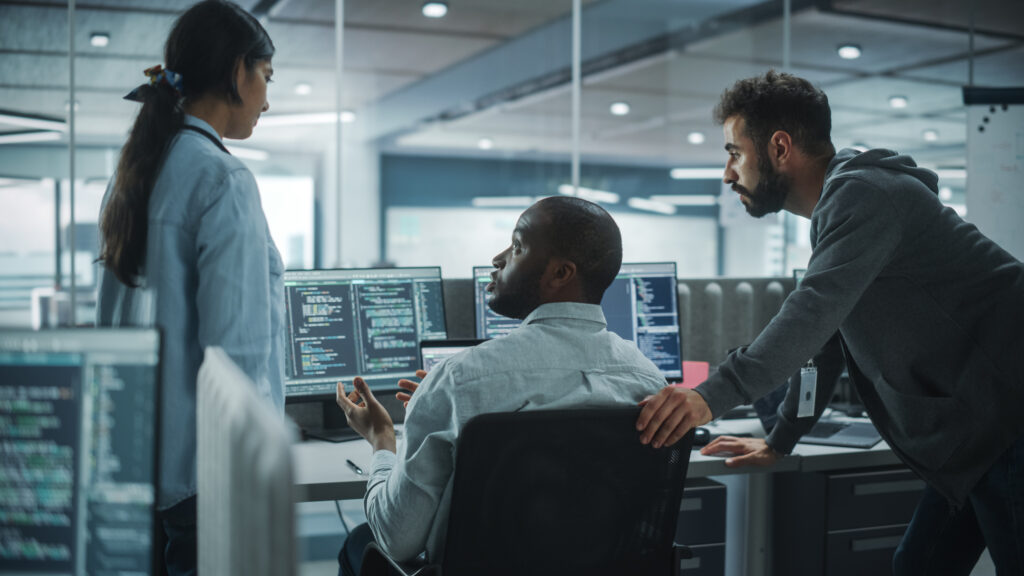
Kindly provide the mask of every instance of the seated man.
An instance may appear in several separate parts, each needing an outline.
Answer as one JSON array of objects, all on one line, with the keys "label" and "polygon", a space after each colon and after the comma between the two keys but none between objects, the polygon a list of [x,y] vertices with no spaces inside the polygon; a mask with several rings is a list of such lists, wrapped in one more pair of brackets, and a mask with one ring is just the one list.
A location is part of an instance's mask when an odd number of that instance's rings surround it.
[{"label": "seated man", "polygon": [[[459,432],[469,419],[482,413],[634,404],[666,385],[656,366],[640,353],[636,345],[609,331],[599,302],[619,271],[622,258],[621,235],[612,217],[598,205],[573,197],[550,197],[536,203],[519,217],[510,246],[494,258],[488,305],[499,314],[525,320],[515,331],[449,358],[425,377],[408,402],[403,442],[397,447],[392,421],[361,378],[355,378],[355,391],[346,396],[339,382],[337,399],[350,425],[373,445],[374,453],[364,503],[369,525],[378,544],[396,560],[407,561],[425,551],[428,562],[439,563],[443,554],[454,469],[454,450]],[[358,568],[366,538],[356,545],[361,527],[354,530],[339,557],[343,575]]]}]

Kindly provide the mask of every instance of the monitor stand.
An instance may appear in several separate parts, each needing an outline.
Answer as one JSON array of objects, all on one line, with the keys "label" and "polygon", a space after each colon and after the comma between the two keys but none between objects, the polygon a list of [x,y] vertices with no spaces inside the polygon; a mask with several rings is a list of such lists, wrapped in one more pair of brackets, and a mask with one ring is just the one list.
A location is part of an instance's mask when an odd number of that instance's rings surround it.
[{"label": "monitor stand", "polygon": [[338,443],[346,441],[360,439],[360,434],[347,425],[344,413],[334,401],[323,401],[322,406],[322,427],[303,427],[302,432],[304,439],[315,439]]}]

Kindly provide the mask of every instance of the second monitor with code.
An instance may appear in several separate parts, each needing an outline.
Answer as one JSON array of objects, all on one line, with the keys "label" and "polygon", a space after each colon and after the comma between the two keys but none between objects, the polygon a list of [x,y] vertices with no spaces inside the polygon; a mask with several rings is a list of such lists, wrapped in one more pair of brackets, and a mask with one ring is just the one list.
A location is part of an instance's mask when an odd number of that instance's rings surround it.
[{"label": "second monitor with code", "polygon": [[417,268],[355,269],[286,271],[284,277],[287,316],[286,397],[289,402],[333,398],[338,380],[350,381],[354,376],[362,376],[372,388],[395,388],[399,378],[412,377],[419,366],[419,341],[447,338],[440,267]]},{"label": "second monitor with code", "polygon": [[[641,351],[657,366],[668,381],[675,382],[682,380],[681,339],[678,316],[676,264],[672,262],[653,263],[623,263],[615,279],[606,291],[601,303],[608,325],[608,330],[614,332],[624,339],[635,342]],[[499,315],[491,310],[487,304],[488,294],[485,287],[491,282],[492,266],[475,266],[473,270],[476,325],[476,337],[481,339],[500,337],[519,326],[521,321]]]}]

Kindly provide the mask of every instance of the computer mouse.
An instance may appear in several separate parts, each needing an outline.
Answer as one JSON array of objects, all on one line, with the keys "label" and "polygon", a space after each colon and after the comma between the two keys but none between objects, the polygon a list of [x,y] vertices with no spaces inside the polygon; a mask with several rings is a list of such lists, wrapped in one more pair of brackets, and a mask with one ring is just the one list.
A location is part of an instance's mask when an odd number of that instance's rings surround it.
[{"label": "computer mouse", "polygon": [[693,446],[703,446],[707,444],[711,439],[711,435],[710,431],[706,428],[702,427],[696,427],[694,430],[694,435]]}]

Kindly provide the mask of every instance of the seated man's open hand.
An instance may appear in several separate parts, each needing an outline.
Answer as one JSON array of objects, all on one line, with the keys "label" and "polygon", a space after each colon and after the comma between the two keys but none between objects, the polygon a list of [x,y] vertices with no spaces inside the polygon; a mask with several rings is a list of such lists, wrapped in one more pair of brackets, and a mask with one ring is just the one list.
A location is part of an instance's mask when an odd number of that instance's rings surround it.
[{"label": "seated man's open hand", "polygon": [[[412,395],[420,384],[406,379],[401,379],[397,382],[399,387],[407,391],[408,392],[400,392],[396,393],[396,397],[399,401],[403,402],[403,406],[407,407]],[[416,370],[415,376],[421,380],[427,376],[427,372],[423,370]]]},{"label": "seated man's open hand", "polygon": [[336,402],[345,413],[347,422],[353,429],[370,442],[374,450],[387,450],[395,452],[397,447],[393,422],[385,409],[374,396],[365,381],[357,376],[354,380],[354,390],[346,395],[343,383],[337,382]]},{"label": "seated man's open hand", "polygon": [[726,467],[739,467],[749,465],[765,467],[773,465],[781,456],[761,438],[744,438],[729,436],[720,436],[709,443],[700,450],[703,455],[718,455],[727,454],[731,455],[725,461]]}]

